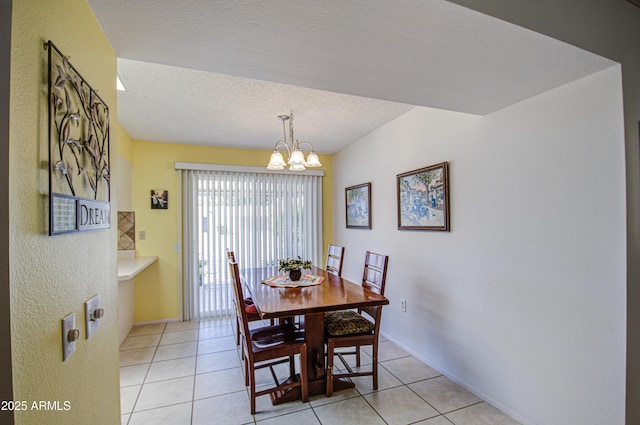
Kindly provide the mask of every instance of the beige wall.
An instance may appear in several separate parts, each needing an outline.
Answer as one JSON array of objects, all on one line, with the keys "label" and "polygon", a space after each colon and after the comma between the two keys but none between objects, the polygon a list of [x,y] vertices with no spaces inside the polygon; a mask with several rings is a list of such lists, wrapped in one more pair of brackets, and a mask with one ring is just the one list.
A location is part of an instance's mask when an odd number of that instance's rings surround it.
[{"label": "beige wall", "polygon": [[[28,401],[28,410],[16,412],[16,424],[34,425],[102,424],[112,425],[120,422],[117,306],[116,247],[116,226],[110,230],[52,237],[48,236],[48,175],[47,72],[47,54],[42,44],[51,39],[110,107],[111,129],[116,124],[117,110],[115,85],[116,57],[86,1],[82,0],[31,0],[13,2],[11,65],[10,164],[10,265],[12,366],[14,382],[14,400]],[[71,312],[76,313],[76,323],[81,335],[76,351],[66,362],[62,361],[60,320]],[[84,301],[98,293],[105,313],[100,328],[89,341],[85,338]],[[33,401],[69,402],[70,410],[52,411],[31,409]],[[111,159],[117,154],[116,134],[111,133]],[[118,170],[112,169],[112,178]]]}]

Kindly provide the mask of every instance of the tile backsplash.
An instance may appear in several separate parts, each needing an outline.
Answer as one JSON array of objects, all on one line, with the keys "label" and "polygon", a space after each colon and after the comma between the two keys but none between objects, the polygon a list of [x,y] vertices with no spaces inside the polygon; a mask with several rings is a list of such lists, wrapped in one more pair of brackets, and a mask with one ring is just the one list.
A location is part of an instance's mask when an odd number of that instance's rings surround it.
[{"label": "tile backsplash", "polygon": [[135,250],[135,212],[132,211],[128,212],[124,212],[118,211],[118,228],[119,232],[118,243],[118,250]]}]

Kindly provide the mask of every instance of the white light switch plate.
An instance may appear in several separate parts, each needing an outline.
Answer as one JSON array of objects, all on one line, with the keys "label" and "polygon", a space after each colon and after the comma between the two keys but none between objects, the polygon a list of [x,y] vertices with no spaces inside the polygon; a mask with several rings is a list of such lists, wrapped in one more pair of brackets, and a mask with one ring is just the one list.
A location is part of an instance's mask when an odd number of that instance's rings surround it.
[{"label": "white light switch plate", "polygon": [[100,318],[96,316],[96,310],[100,309],[100,305],[99,294],[94,296],[85,302],[85,311],[86,333],[86,338],[88,339],[97,331],[100,326]]},{"label": "white light switch plate", "polygon": [[75,313],[72,313],[62,319],[62,339],[63,357],[63,361],[65,360],[75,352],[76,345],[75,340],[70,342],[69,337],[69,333],[76,328],[75,325]]}]

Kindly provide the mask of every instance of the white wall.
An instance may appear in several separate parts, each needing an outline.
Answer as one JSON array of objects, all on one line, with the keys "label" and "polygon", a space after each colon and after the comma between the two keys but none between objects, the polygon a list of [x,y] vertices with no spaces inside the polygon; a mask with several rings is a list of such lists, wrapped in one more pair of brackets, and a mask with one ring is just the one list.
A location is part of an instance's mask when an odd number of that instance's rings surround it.
[{"label": "white wall", "polygon": [[[483,117],[418,107],[339,152],[334,158],[334,193],[341,194],[347,186],[372,181],[373,230],[345,229],[344,201],[338,196],[334,205],[335,243],[346,246],[344,277],[359,279],[366,249],[390,255],[387,295],[392,302],[383,313],[383,331],[436,368],[526,424],[624,424],[626,281],[625,168],[620,67],[615,67]],[[397,231],[396,174],[449,160],[451,221],[451,232]],[[400,313],[399,298],[407,298],[408,313]]]},{"label": "white wall", "polygon": [[627,349],[627,389],[626,424],[631,425],[640,425],[640,337],[640,252],[640,50],[637,45],[640,38],[640,8],[628,1],[594,0],[538,0],[534,2],[527,0],[448,0],[546,35],[621,63],[622,71],[626,141],[627,233]]}]

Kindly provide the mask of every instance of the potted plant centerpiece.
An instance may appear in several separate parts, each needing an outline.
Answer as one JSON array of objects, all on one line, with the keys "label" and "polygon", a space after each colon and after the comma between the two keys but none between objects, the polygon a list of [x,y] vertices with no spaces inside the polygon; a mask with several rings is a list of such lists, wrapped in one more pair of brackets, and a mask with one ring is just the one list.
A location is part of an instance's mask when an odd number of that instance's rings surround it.
[{"label": "potted plant centerpiece", "polygon": [[284,272],[288,272],[290,277],[291,281],[298,281],[301,277],[301,269],[308,269],[312,267],[312,262],[307,260],[302,260],[300,256],[298,256],[297,259],[293,259],[279,260],[279,270]]}]

